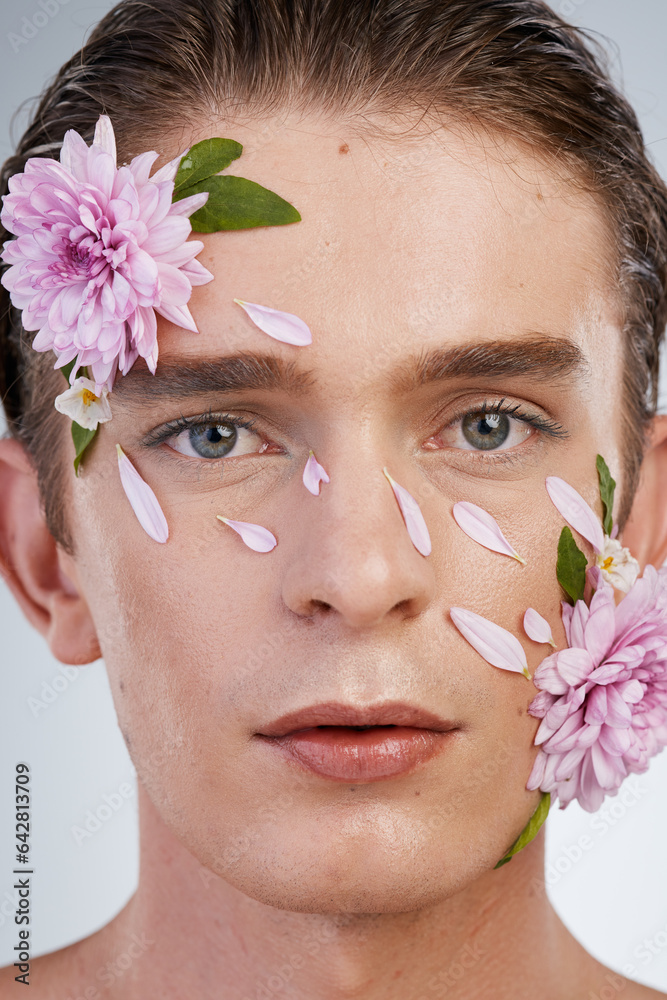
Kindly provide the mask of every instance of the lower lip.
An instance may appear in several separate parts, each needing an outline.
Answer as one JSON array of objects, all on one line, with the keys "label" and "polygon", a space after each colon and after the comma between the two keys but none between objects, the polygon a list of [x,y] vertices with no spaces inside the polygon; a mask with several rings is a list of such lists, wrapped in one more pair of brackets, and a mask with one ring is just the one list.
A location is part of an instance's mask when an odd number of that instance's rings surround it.
[{"label": "lower lip", "polygon": [[339,726],[322,726],[294,732],[282,737],[267,737],[266,739],[307,769],[327,779],[350,782],[368,782],[381,780],[409,772],[443,749],[452,731],[442,732],[426,729],[398,726],[378,726],[363,730]]}]

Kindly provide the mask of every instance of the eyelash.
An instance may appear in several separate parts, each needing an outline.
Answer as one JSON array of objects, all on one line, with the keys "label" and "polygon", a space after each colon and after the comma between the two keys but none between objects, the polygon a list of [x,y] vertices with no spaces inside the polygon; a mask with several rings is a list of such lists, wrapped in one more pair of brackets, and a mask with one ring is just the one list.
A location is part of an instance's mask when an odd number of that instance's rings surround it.
[{"label": "eyelash", "polygon": [[[521,421],[549,436],[555,438],[564,438],[570,435],[558,421],[537,414],[524,411],[521,404],[517,403],[511,404],[504,396],[498,400],[490,404],[485,400],[481,406],[469,406],[457,413],[447,424],[445,429],[453,426],[470,414],[504,414]],[[489,452],[483,457],[492,457]]]},{"label": "eyelash", "polygon": [[[533,413],[524,412],[520,403],[509,403],[504,397],[491,403],[485,400],[481,406],[469,406],[456,414],[441,430],[451,427],[469,415],[476,413],[507,415],[521,421],[552,438],[563,438],[568,436],[568,432],[555,420]],[[143,442],[146,446],[156,446],[185,430],[223,423],[256,432],[256,421],[210,410],[194,417],[179,416],[146,435]],[[507,460],[507,452],[492,453],[472,452],[478,460],[490,461]],[[201,459],[208,463],[226,459]]]},{"label": "eyelash", "polygon": [[182,415],[151,432],[145,436],[143,443],[148,446],[155,446],[185,430],[203,427],[213,424],[229,424],[238,428],[243,428],[254,431],[256,427],[256,422],[252,420],[245,420],[241,418],[209,410],[205,414],[201,414],[194,417],[186,417]]}]

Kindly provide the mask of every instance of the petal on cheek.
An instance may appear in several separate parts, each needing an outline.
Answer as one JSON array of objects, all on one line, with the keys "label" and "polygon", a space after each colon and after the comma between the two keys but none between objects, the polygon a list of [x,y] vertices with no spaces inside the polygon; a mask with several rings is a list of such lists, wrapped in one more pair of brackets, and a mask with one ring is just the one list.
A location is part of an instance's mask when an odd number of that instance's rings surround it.
[{"label": "petal on cheek", "polygon": [[121,446],[117,443],[118,464],[122,486],[139,522],[149,536],[158,542],[165,543],[168,538],[168,527],[165,516],[153,491],[140,475],[129,459],[124,453]]},{"label": "petal on cheek", "polygon": [[462,608],[453,607],[449,610],[453,622],[464,637],[483,658],[492,665],[505,670],[521,673],[530,680],[525,652],[518,639],[502,627],[475,613]]},{"label": "petal on cheek", "polygon": [[415,547],[422,555],[427,556],[431,553],[431,542],[427,526],[418,504],[409,491],[393,480],[385,467],[383,473],[391,485],[406,525],[409,536]]},{"label": "petal on cheek", "polygon": [[268,529],[256,524],[228,519],[220,515],[215,515],[218,519],[226,524],[239,534],[245,544],[254,551],[263,553],[271,551],[277,544],[277,539]]},{"label": "petal on cheek", "polygon": [[551,629],[548,622],[533,608],[528,608],[524,616],[524,629],[529,638],[538,643],[547,643],[555,647]]},{"label": "petal on cheek", "polygon": [[303,483],[312,495],[318,496],[320,491],[320,482],[329,483],[330,481],[329,476],[321,465],[317,461],[311,449],[303,474]]},{"label": "petal on cheek", "polygon": [[484,509],[472,503],[466,502],[456,502],[453,508],[453,515],[459,526],[467,535],[479,544],[491,550],[511,557],[523,564],[526,562],[518,554],[506,539],[495,519]]},{"label": "petal on cheek", "polygon": [[570,527],[574,529],[592,545],[596,552],[601,552],[604,547],[604,534],[599,518],[588,504],[575,489],[566,482],[558,477],[546,477],[546,489],[554,505]]}]

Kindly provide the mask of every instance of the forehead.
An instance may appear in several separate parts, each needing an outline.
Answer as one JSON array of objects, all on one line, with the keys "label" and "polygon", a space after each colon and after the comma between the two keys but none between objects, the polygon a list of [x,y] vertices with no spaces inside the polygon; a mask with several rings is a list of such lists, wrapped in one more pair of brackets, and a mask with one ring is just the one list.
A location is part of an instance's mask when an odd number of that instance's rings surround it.
[{"label": "forehead", "polygon": [[335,123],[305,118],[297,122],[216,124],[188,137],[188,144],[213,133],[240,140],[244,155],[228,170],[269,187],[297,206],[303,221],[290,226],[206,235],[200,259],[217,279],[193,291],[192,308],[202,335],[197,338],[167,325],[160,334],[161,355],[196,354],[258,346],[237,330],[239,317],[235,297],[298,313],[319,333],[312,355],[323,361],[344,355],[350,360],[379,350],[396,357],[415,348],[519,336],[538,331],[575,339],[588,355],[614,350],[612,328],[618,325],[620,310],[613,294],[613,242],[601,207],[549,161],[507,137],[446,127],[383,138]]}]

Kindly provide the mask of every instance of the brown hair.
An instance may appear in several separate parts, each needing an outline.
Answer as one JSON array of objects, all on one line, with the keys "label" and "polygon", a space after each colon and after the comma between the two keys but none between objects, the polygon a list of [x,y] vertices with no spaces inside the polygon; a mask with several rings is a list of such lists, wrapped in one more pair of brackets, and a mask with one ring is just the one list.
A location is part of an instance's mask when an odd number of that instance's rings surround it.
[{"label": "brown hair", "polygon": [[[602,49],[537,0],[122,0],[96,27],[84,48],[65,64],[44,94],[16,153],[3,166],[1,192],[30,156],[57,156],[66,129],[74,128],[90,143],[98,115],[105,112],[112,118],[122,159],[146,149],[159,149],[160,137],[192,118],[315,108],[363,120],[363,114],[408,111],[439,113],[520,139],[564,165],[602,202],[617,242],[616,281],[624,311],[625,375],[624,438],[627,473],[620,519],[626,518],[642,464],[645,428],[656,407],[659,345],[666,319],[667,189],[647,157],[635,112],[610,82]],[[62,374],[51,371],[55,357],[34,352],[4,289],[0,313],[0,392],[11,433],[24,444],[36,468],[47,523],[54,537],[72,552],[63,499],[65,461],[56,461],[63,425],[54,417],[53,396],[62,389]]]}]

